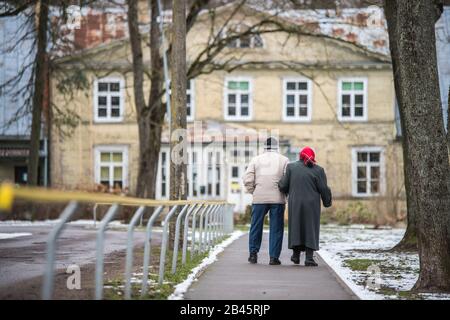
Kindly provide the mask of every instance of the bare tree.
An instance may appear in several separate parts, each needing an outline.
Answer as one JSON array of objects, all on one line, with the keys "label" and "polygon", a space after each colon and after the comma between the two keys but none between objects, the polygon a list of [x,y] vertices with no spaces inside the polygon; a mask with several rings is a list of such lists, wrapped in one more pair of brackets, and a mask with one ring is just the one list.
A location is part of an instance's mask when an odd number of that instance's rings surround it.
[{"label": "bare tree", "polygon": [[[407,136],[408,131],[402,129],[402,142],[404,169],[404,173],[407,209],[407,227],[404,235],[402,239],[394,248],[394,250],[417,250],[416,225],[415,219],[417,209],[414,192],[414,188],[412,188],[413,180],[412,164],[408,155],[409,140]],[[397,16],[397,5],[396,1],[385,1],[385,13],[388,25],[389,40],[394,77],[394,84],[397,102],[401,110],[405,109],[404,103],[401,94],[400,94],[402,86],[400,77],[398,76],[399,60],[399,55],[397,43],[398,39]],[[404,122],[404,117],[400,117],[401,123],[401,127],[404,128],[406,124]]]},{"label": "bare tree", "polygon": [[46,55],[48,28],[48,22],[49,4],[48,0],[40,0],[39,2],[37,34],[37,47],[35,64],[36,64],[34,79],[33,101],[32,118],[29,159],[28,164],[28,184],[33,185],[38,185],[38,176],[40,143],[42,119],[42,114],[44,98],[44,94],[46,79]]},{"label": "bare tree", "polygon": [[434,26],[441,13],[442,8],[437,1],[417,1],[397,0],[395,1],[385,1],[385,9],[394,46],[392,50],[397,93],[404,134],[403,138],[406,144],[405,161],[407,165],[405,172],[408,177],[407,192],[414,197],[413,204],[420,261],[420,273],[414,289],[420,291],[450,291],[450,220],[449,159],[440,99]]},{"label": "bare tree", "polygon": [[184,1],[177,0],[173,0],[173,17],[172,36],[171,65],[171,133],[170,142],[172,158],[170,169],[170,199],[175,200],[186,199],[187,178],[186,175],[186,163],[182,160],[186,155],[182,153],[185,152],[184,148],[179,148],[178,144],[182,145],[187,137],[183,136],[182,132],[186,129],[186,85],[187,81],[186,72],[186,9]]},{"label": "bare tree", "polygon": [[[173,18],[172,30],[171,69],[171,116],[170,149],[171,153],[170,172],[170,200],[187,200],[187,164],[184,158],[187,157],[186,150],[183,146],[187,143],[187,137],[185,133],[186,125],[186,88],[187,84],[186,65],[186,5],[184,0],[173,0],[172,4]],[[170,233],[174,236],[174,231]],[[172,229],[174,230],[172,223]]]}]

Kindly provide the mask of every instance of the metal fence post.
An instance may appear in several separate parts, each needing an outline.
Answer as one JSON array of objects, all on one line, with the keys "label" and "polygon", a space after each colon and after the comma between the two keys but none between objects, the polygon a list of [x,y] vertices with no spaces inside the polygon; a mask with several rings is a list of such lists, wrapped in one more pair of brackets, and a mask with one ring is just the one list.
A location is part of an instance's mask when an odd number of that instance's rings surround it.
[{"label": "metal fence post", "polygon": [[219,205],[214,213],[213,217],[212,234],[212,246],[214,246],[216,244],[217,240],[217,225],[218,217],[220,210],[222,206],[223,205]]},{"label": "metal fence post", "polygon": [[214,212],[212,216],[211,233],[211,245],[213,246],[216,242],[216,229],[217,217],[218,213],[220,210],[221,205],[220,204]]},{"label": "metal fence post", "polygon": [[[191,258],[195,256],[196,252],[195,250],[196,244],[196,220],[197,210],[193,215],[192,227],[191,246]],[[201,212],[200,216],[208,209],[209,205],[207,204],[205,204],[202,209],[202,214]],[[200,226],[201,224],[201,217],[200,219]]]},{"label": "metal fence post", "polygon": [[165,218],[164,222],[163,231],[163,236],[161,246],[160,262],[158,283],[161,285],[163,283],[165,267],[165,261],[168,241],[169,225],[170,218],[175,214],[176,210],[178,207],[176,204],[169,212]]},{"label": "metal fence post", "polygon": [[205,221],[205,243],[204,241],[205,247],[205,251],[208,251],[209,249],[209,245],[211,234],[211,215],[216,211],[217,205],[216,205],[206,214]]},{"label": "metal fence post", "polygon": [[119,205],[115,204],[110,207],[105,216],[100,222],[99,229],[97,235],[96,265],[95,284],[96,288],[95,289],[95,299],[100,301],[103,297],[103,263],[104,233],[106,228],[108,224],[114,217],[118,211]]},{"label": "metal fence post", "polygon": [[[205,216],[204,225],[204,241],[202,241],[202,249],[203,251],[207,251],[208,250],[209,240],[209,221],[211,213],[215,210],[216,205],[215,205],[213,206],[212,206],[211,210],[208,211]],[[204,247],[205,245],[205,249]]]},{"label": "metal fence post", "polygon": [[219,239],[220,219],[222,210],[224,205],[222,204],[219,208],[217,214],[216,214],[215,231],[215,240],[217,243]]},{"label": "metal fence post", "polygon": [[186,205],[178,215],[176,222],[175,232],[173,252],[172,263],[172,273],[173,275],[176,271],[178,255],[178,251],[179,247],[181,223],[183,217],[190,205]]},{"label": "metal fence post", "polygon": [[205,241],[206,247],[206,251],[208,251],[210,247],[211,243],[212,231],[211,226],[212,228],[212,222],[211,224],[213,214],[215,213],[218,207],[218,205],[215,205],[213,209],[208,213],[206,219],[205,217],[206,224],[207,222],[206,226],[205,231],[206,229],[206,243]]},{"label": "metal fence post", "polygon": [[207,222],[208,216],[212,210],[217,206],[215,205],[211,205],[204,215],[204,220],[202,214],[200,217],[200,228],[199,241],[200,239],[199,248],[199,252],[203,252],[204,250],[204,244],[206,243],[207,237]]},{"label": "metal fence post", "polygon": [[219,225],[218,229],[219,235],[219,239],[222,239],[223,237],[222,226],[223,228],[223,217],[224,209],[226,208],[226,204],[224,204],[221,209],[220,211],[219,220]]},{"label": "metal fence post", "polygon": [[133,216],[129,224],[128,228],[126,256],[126,260],[125,283],[125,299],[131,299],[131,277],[133,262],[133,236],[134,228],[138,221],[142,217],[144,212],[145,212],[146,206],[140,206]]},{"label": "metal fence post", "polygon": [[78,207],[78,202],[70,202],[66,207],[60,216],[60,220],[56,226],[52,230],[47,241],[47,247],[46,268],[44,272],[44,281],[42,289],[42,297],[44,300],[48,300],[52,298],[54,280],[53,276],[56,246],[56,241],[58,237],[63,229],[65,224],[72,216],[76,211]]},{"label": "metal fence post", "polygon": [[[187,254],[187,244],[189,228],[189,219],[190,215],[194,212],[193,217],[194,220],[195,219],[195,215],[200,209],[203,205],[204,204],[199,204],[198,206],[194,205],[185,216],[184,227],[183,239],[182,254],[182,262],[183,266],[186,262]],[[194,221],[193,219],[192,224],[193,225],[194,225]],[[193,235],[194,234],[191,234],[191,239]]]},{"label": "metal fence post", "polygon": [[215,205],[208,205],[205,210],[204,209],[200,215],[199,222],[199,247],[198,252],[201,253],[203,249],[203,232],[205,224],[204,217],[204,215],[206,220],[206,216],[211,210],[214,206]]},{"label": "metal fence post", "polygon": [[151,253],[151,239],[153,226],[156,220],[160,215],[163,210],[164,206],[159,206],[156,210],[151,216],[148,222],[147,221],[146,234],[144,253],[143,273],[142,286],[141,295],[143,298],[147,292],[149,267],[150,263]]}]

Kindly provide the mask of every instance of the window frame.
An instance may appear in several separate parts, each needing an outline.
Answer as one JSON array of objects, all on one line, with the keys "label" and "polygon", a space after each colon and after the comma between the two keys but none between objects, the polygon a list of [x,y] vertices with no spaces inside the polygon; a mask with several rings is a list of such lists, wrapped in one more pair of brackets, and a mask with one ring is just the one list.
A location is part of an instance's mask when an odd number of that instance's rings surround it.
[{"label": "window frame", "polygon": [[[259,32],[255,32],[254,34],[250,34],[250,42],[248,47],[241,47],[241,39],[240,37],[236,39],[235,38],[236,46],[230,46],[231,42],[226,45],[226,48],[231,50],[236,49],[244,50],[253,49],[265,49],[266,47],[265,41],[261,33]],[[231,28],[227,27],[226,27],[222,30],[221,37],[222,39],[226,39],[228,36],[229,32]],[[237,34],[240,34],[242,25],[248,28],[250,28],[246,25],[241,23],[236,26],[236,30]],[[258,46],[260,47],[255,46],[255,37],[259,37],[261,41],[261,46]]]},{"label": "window frame", "polygon": [[[311,80],[305,77],[284,77],[282,83],[283,88],[282,89],[282,120],[285,122],[312,122],[312,105],[313,107],[312,101],[313,97],[312,90],[312,86],[313,84]],[[306,82],[308,86],[308,90],[295,90],[295,96],[297,101],[298,95],[302,92],[306,91],[308,100],[307,105],[307,110],[308,114],[306,117],[298,115],[298,105],[295,106],[295,116],[287,116],[287,97],[288,91],[286,86],[288,82]]]},{"label": "window frame", "polygon": [[[253,120],[253,78],[246,76],[236,76],[234,77],[225,77],[224,82],[223,105],[223,115],[225,121],[240,121],[245,122]],[[236,115],[231,117],[228,113],[228,94],[233,92],[237,95],[246,94],[240,90],[232,90],[228,89],[228,83],[233,81],[238,82],[243,82],[245,81],[249,83],[249,87],[248,92],[249,100],[248,105],[249,111],[247,116],[241,116],[241,104],[240,99],[236,99]]]},{"label": "window frame", "polygon": [[[360,147],[356,147],[352,148],[352,197],[365,198],[378,197],[385,194],[386,187],[385,172],[386,174],[385,161],[385,148],[380,146],[364,146]],[[370,161],[365,162],[367,178],[366,187],[366,193],[358,193],[357,187],[358,179],[357,180],[358,161],[357,156],[359,152],[364,152],[368,153],[373,152],[380,152],[380,158],[378,163],[380,169],[379,186],[379,193],[371,193],[367,187],[368,185],[370,188],[371,177],[369,176],[370,172],[366,169],[370,167]]]},{"label": "window frame", "polygon": [[[128,177],[129,171],[129,147],[126,145],[99,145],[94,147],[94,179],[96,184],[101,185],[101,169],[102,165],[101,158],[101,153],[115,153],[122,152],[122,190],[129,187],[129,181]],[[111,183],[111,170],[110,171],[110,179],[109,183]],[[109,186],[110,189],[115,187],[114,186]],[[110,169],[111,169],[111,165],[109,165]]]},{"label": "window frame", "polygon": [[[368,122],[368,77],[341,77],[338,79],[337,98],[337,117],[340,122]],[[362,117],[354,115],[355,107],[355,93],[360,93],[360,91],[353,90],[349,91],[351,93],[350,112],[350,116],[342,116],[342,94],[343,96],[342,83],[345,82],[349,82],[353,83],[358,82],[363,82],[364,86],[363,95],[363,115]]]},{"label": "window frame", "polygon": [[[187,96],[188,94],[191,96],[190,103],[191,115],[186,117],[187,122],[191,122],[195,121],[195,113],[196,109],[195,102],[195,81],[194,79],[190,79],[189,81],[190,85],[190,89],[186,89],[186,103],[187,101]],[[186,116],[187,114],[187,103],[186,105]]]},{"label": "window frame", "polygon": [[[112,77],[96,78],[94,81],[94,89],[93,87],[94,92],[93,96],[94,98],[93,105],[94,111],[94,123],[119,123],[124,121],[125,92],[125,81],[123,77],[116,76],[118,77]],[[111,117],[111,105],[107,105],[107,117],[98,117],[98,110],[99,106],[98,104],[99,90],[98,86],[100,82],[107,82],[109,83],[114,82],[118,82],[120,86],[119,93],[119,98],[120,100],[119,107],[120,117]],[[108,92],[108,97],[111,97],[110,92]]]}]

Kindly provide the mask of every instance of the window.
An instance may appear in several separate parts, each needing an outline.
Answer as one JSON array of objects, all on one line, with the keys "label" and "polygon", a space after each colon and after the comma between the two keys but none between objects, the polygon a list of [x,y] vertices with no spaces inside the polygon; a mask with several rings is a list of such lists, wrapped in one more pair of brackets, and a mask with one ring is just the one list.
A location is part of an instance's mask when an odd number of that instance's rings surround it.
[{"label": "window", "polygon": [[192,189],[192,196],[196,197],[199,195],[198,188],[198,177],[199,179],[198,170],[198,152],[195,151],[191,153],[192,155],[192,160],[191,173]]},{"label": "window", "polygon": [[[221,197],[223,193],[222,176],[223,178],[222,150],[211,150],[195,147],[197,148],[188,148],[187,153],[187,188],[186,193],[189,198],[197,198],[199,197],[211,199],[217,199]],[[167,198],[169,194],[170,161],[169,156],[170,151],[168,147],[163,147],[160,153],[158,168],[156,195],[157,198]]]},{"label": "window", "polygon": [[310,121],[312,114],[312,86],[311,81],[307,79],[297,78],[292,78],[283,80],[283,121]]},{"label": "window", "polygon": [[338,84],[339,88],[338,101],[339,108],[338,112],[338,116],[339,120],[344,121],[367,121],[367,79],[363,78],[358,78],[350,79],[346,78],[344,79],[340,79]]},{"label": "window", "polygon": [[187,84],[187,89],[186,93],[187,97],[186,96],[187,106],[186,105],[187,109],[186,111],[187,115],[187,121],[194,121],[195,117],[195,96],[194,91],[195,93],[194,84],[194,80],[190,80]]},{"label": "window", "polygon": [[264,48],[264,43],[262,37],[258,32],[252,31],[248,34],[244,34],[240,35],[238,34],[244,33],[250,28],[242,24],[230,28],[226,30],[222,33],[224,35],[223,38],[236,36],[237,38],[232,40],[226,44],[228,48],[239,48],[243,49],[248,48]]},{"label": "window", "polygon": [[123,189],[127,187],[128,163],[128,152],[127,147],[121,146],[105,146],[103,147],[97,147],[95,151],[95,169],[96,183],[101,184],[111,189]]},{"label": "window", "polygon": [[[194,121],[195,117],[195,93],[194,80],[190,80],[187,82],[186,89],[186,111],[187,121]],[[171,88],[169,94],[171,95]]]},{"label": "window", "polygon": [[383,152],[383,148],[373,147],[353,149],[352,161],[353,165],[353,188],[352,188],[354,196],[375,196],[383,193],[384,173]]},{"label": "window", "polygon": [[163,197],[167,197],[168,195],[168,178],[167,173],[169,168],[168,167],[168,152],[164,151],[162,152],[161,153],[161,168],[160,166],[161,174],[161,196]]},{"label": "window", "polygon": [[221,156],[220,152],[217,152],[216,155],[215,164],[216,162],[215,175],[215,179],[216,183],[215,194],[216,196],[220,196],[221,194],[221,187],[220,189],[221,183],[221,161],[220,163]]},{"label": "window", "polygon": [[246,78],[236,78],[232,79],[227,79],[225,85],[225,97],[224,116],[225,120],[232,120],[243,121],[250,120],[252,116],[251,93],[251,83],[250,79]]},{"label": "window", "polygon": [[96,80],[94,86],[94,118],[96,122],[119,122],[123,121],[124,97],[124,81],[120,78],[105,78]]}]

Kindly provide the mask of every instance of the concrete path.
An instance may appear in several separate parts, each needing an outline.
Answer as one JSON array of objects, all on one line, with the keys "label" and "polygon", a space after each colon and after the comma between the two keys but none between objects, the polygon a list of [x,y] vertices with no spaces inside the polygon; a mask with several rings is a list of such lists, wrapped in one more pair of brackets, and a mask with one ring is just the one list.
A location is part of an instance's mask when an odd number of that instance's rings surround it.
[{"label": "concrete path", "polygon": [[[333,271],[316,253],[315,258],[320,266],[313,268],[303,266],[303,261],[298,265],[294,265],[290,260],[291,251],[287,247],[287,238],[285,237],[282,254],[280,258],[282,265],[278,266],[269,266],[268,245],[268,234],[264,232],[263,243],[258,258],[258,264],[252,265],[247,262],[248,254],[248,235],[243,236],[226,248],[215,263],[208,267],[205,271],[186,293],[185,299],[212,300],[256,300],[260,299],[275,300],[299,300],[303,299],[312,300],[343,300],[356,299],[355,295],[335,275]],[[305,255],[302,254],[302,261]]]},{"label": "concrete path", "polygon": [[[0,294],[3,287],[38,276],[42,275],[45,268],[46,258],[46,242],[49,234],[54,226],[16,226],[0,226],[0,233],[31,233],[31,236],[16,238],[5,240],[0,240]],[[96,234],[96,229],[78,226],[67,226],[62,232],[57,244],[56,259],[55,269],[65,268],[69,265],[74,264],[81,266],[95,262]],[[105,234],[105,244],[104,251],[105,255],[117,251],[122,251],[126,249],[127,234],[125,229],[123,230],[108,230]],[[136,230],[134,235],[135,245],[142,245],[145,241],[145,233],[141,231]],[[161,233],[155,233],[156,243],[160,243]]]}]

